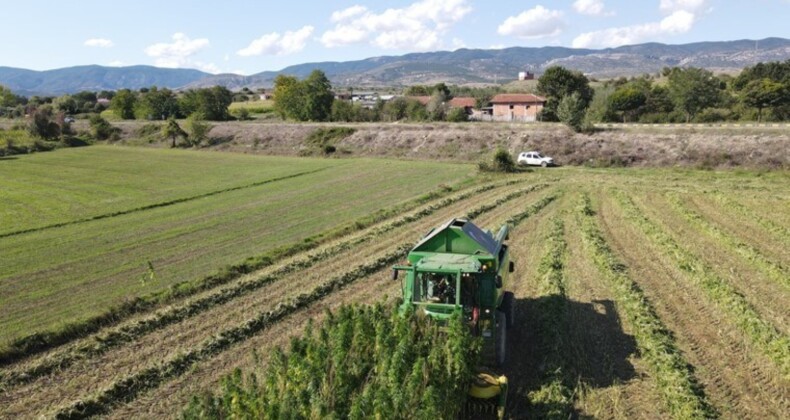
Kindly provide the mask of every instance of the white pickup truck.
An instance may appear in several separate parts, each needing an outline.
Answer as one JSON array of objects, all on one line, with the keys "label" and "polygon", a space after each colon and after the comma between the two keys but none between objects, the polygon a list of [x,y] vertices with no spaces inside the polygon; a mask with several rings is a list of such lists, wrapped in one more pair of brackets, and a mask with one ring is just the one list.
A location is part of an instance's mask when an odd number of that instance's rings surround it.
[{"label": "white pickup truck", "polygon": [[547,167],[548,166],[554,166],[554,161],[552,157],[542,156],[538,151],[532,151],[528,152],[524,152],[520,153],[517,159],[517,163],[521,165],[527,165]]}]

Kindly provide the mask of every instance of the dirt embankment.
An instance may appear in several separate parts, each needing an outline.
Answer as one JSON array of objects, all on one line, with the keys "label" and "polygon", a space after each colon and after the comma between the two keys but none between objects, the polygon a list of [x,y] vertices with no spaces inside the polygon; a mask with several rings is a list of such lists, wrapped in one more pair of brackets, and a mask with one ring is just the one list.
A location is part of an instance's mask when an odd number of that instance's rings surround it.
[{"label": "dirt embankment", "polygon": [[[561,165],[618,166],[638,166],[649,167],[680,166],[712,168],[729,167],[768,168],[790,168],[790,131],[785,128],[675,128],[653,127],[600,130],[592,134],[576,134],[561,125],[545,124],[468,123],[464,124],[433,123],[419,124],[388,123],[344,124],[314,124],[231,122],[215,124],[210,133],[213,149],[258,154],[291,155],[319,154],[323,151],[306,140],[316,130],[334,127],[351,127],[356,130],[347,137],[330,142],[337,155],[391,157],[476,162],[500,145],[515,154],[522,151],[538,150],[552,157]],[[125,138],[134,138],[140,123],[120,123]]]}]

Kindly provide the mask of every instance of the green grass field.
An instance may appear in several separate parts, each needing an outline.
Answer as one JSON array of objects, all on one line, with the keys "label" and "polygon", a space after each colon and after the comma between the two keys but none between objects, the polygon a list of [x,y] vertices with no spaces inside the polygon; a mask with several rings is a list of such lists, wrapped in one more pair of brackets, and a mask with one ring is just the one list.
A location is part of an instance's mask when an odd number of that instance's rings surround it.
[{"label": "green grass field", "polygon": [[[26,156],[0,162],[0,177],[5,180],[0,195],[3,204],[0,223],[0,311],[0,347],[19,337],[91,317],[127,299],[165,289],[176,282],[192,280],[273,248],[299,242],[304,238],[354,221],[380,209],[394,206],[436,189],[439,184],[458,184],[474,173],[472,166],[423,162],[278,158],[229,154],[112,147],[93,147]],[[152,280],[148,262],[154,267]]]}]

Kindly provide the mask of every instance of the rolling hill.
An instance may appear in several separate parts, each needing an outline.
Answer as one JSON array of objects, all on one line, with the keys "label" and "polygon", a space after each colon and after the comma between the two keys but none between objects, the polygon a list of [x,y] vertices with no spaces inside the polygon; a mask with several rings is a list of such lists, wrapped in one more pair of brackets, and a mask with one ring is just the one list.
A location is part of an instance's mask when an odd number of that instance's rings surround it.
[{"label": "rolling hill", "polygon": [[0,67],[0,83],[9,87],[18,94],[61,94],[87,90],[137,89],[154,85],[176,89],[196,88],[222,85],[232,89],[270,87],[278,74],[288,74],[303,77],[315,69],[322,69],[336,86],[398,86],[443,82],[452,84],[491,83],[513,80],[519,71],[530,70],[539,73],[549,66],[558,65],[582,71],[592,77],[605,78],[654,73],[666,66],[696,66],[718,71],[734,72],[748,66],[767,61],[781,61],[790,59],[790,40],[781,38],[767,38],[760,40],[747,40],[695,43],[676,45],[649,43],[597,50],[556,47],[529,48],[521,47],[488,50],[468,49],[376,57],[353,61],[308,63],[291,66],[278,71],[266,71],[248,76],[229,74],[213,75],[190,69],[166,69],[147,66],[119,67],[84,66],[38,72],[29,70]]}]

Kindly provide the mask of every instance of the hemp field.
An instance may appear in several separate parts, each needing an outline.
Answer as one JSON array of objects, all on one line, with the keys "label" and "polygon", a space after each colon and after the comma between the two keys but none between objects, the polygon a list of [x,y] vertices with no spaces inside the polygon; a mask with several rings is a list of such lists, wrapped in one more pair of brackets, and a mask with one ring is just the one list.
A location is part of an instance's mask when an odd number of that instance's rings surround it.
[{"label": "hemp field", "polygon": [[[517,325],[509,337],[508,376],[510,380],[509,413],[512,418],[544,417],[547,413],[605,418],[780,418],[790,411],[790,283],[790,176],[785,172],[562,168],[470,181],[472,166],[381,160],[313,160],[89,147],[94,163],[75,149],[72,161],[61,152],[50,153],[60,166],[81,165],[106,171],[73,184],[44,163],[44,154],[0,163],[0,175],[7,164],[28,165],[29,182],[19,182],[19,188],[76,188],[82,196],[64,192],[62,198],[44,193],[25,201],[25,194],[17,194],[18,214],[40,207],[45,223],[34,217],[19,228],[8,217],[4,232],[40,229],[3,237],[0,251],[18,273],[1,277],[4,344],[31,332],[57,328],[57,319],[88,320],[123,299],[155,292],[181,280],[191,285],[83,329],[73,329],[58,339],[8,351],[0,369],[0,417],[79,417],[144,418],[177,417],[192,395],[217,388],[222,375],[265,361],[274,346],[284,346],[312,320],[319,323],[326,309],[350,302],[370,302],[398,298],[399,284],[391,280],[389,269],[422,234],[451,217],[469,216],[479,225],[493,229],[508,220],[515,225],[510,242],[517,269],[511,287],[517,298]],[[209,281],[201,276],[224,265],[267,253],[279,245],[282,252]],[[111,208],[96,203],[122,190],[125,183],[133,196],[110,210],[121,214],[88,221]],[[123,159],[146,161],[171,158],[173,165],[150,165],[144,173],[122,170],[135,165]],[[157,279],[141,282],[149,258]],[[79,209],[69,218],[48,206]],[[162,191],[151,186],[165,174],[183,181],[161,180]],[[121,164],[99,165],[122,151]],[[161,207],[148,204],[201,196]],[[285,176],[293,177],[260,185],[247,185]],[[297,247],[317,232],[329,232]]]}]

